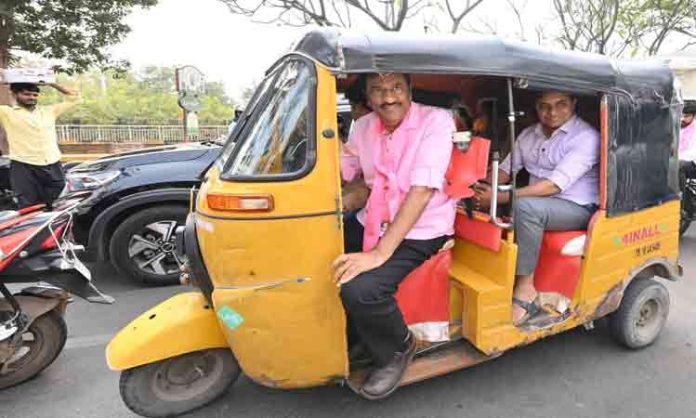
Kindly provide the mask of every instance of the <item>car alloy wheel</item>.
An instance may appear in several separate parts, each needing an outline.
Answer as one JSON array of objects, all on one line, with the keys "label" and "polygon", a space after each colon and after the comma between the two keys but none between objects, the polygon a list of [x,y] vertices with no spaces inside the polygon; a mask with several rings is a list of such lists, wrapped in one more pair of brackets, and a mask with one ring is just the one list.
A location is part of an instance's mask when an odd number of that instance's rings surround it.
[{"label": "car alloy wheel", "polygon": [[168,220],[164,220],[146,225],[140,232],[132,235],[128,247],[128,254],[138,268],[145,273],[157,275],[167,275],[179,272],[184,260],[176,254],[175,238],[174,233],[178,224],[176,221]]}]

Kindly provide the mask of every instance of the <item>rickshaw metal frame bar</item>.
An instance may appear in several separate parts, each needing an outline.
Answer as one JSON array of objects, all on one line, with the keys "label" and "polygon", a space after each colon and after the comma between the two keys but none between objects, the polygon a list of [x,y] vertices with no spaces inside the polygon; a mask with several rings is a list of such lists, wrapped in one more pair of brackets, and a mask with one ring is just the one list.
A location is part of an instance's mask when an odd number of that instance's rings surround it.
[{"label": "rickshaw metal frame bar", "polygon": [[609,103],[608,96],[605,92],[600,99],[600,172],[599,179],[600,183],[599,192],[599,210],[607,210],[607,190],[608,186],[607,181],[609,142]]},{"label": "rickshaw metal frame bar", "polygon": [[[498,193],[503,192],[510,191],[511,194],[509,202],[513,213],[515,204],[514,193],[516,186],[515,176],[512,170],[512,163],[514,156],[515,122],[516,118],[514,107],[513,86],[513,82],[511,78],[507,78],[507,90],[509,111],[508,115],[510,138],[510,144],[511,144],[509,156],[511,162],[510,175],[511,185],[499,185],[499,175],[500,153],[497,149],[493,151],[492,170],[492,183],[491,187],[493,191],[491,195],[491,202],[489,210],[490,219],[493,224],[503,229],[512,229],[514,221],[509,223],[499,221],[497,217],[498,199]],[[498,138],[493,139],[497,142]]]}]

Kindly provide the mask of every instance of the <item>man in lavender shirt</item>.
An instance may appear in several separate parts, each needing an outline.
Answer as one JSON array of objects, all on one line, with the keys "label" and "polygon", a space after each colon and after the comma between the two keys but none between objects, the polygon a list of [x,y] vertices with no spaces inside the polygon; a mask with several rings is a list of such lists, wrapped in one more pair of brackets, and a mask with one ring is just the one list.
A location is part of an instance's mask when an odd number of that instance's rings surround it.
[{"label": "man in lavender shirt", "polygon": [[[524,130],[515,143],[511,159],[510,154],[501,165],[499,173],[501,183],[507,183],[520,169],[525,168],[530,174],[530,185],[515,190],[516,204],[513,218],[518,250],[512,317],[514,325],[520,325],[530,318],[539,308],[535,302],[537,292],[534,286],[533,276],[538,260],[544,230],[574,230],[585,229],[599,202],[599,175],[598,170],[600,141],[598,132],[575,114],[576,99],[568,93],[553,91],[541,94],[536,102],[539,123]],[[486,206],[490,204],[491,188],[486,186],[478,186],[475,200],[479,206]],[[499,192],[498,197],[500,203],[510,202],[510,192]]]}]

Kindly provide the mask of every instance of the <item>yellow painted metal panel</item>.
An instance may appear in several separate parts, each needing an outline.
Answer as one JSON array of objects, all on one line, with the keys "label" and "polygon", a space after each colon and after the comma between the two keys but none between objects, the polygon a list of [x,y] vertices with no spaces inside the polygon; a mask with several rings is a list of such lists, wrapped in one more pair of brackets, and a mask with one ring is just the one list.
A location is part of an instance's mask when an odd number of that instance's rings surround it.
[{"label": "yellow painted metal panel", "polygon": [[598,219],[592,229],[583,266],[582,276],[576,300],[585,300],[602,297],[610,288],[630,276],[631,271],[644,264],[651,259],[664,258],[676,264],[679,250],[679,201],[672,201],[660,206],[609,219],[603,213]]},{"label": "yellow painted metal panel", "polygon": [[[217,168],[212,169],[198,196],[196,213],[197,235],[207,269],[215,286],[213,297],[216,310],[230,309],[244,320],[237,326],[221,326],[245,374],[261,384],[284,388],[313,386],[347,375],[348,371],[345,315],[337,288],[332,280],[331,263],[343,250],[340,204],[339,142],[338,135],[328,138],[322,136],[323,130],[330,129],[337,133],[335,79],[325,68],[317,67],[318,82],[316,131],[317,145],[317,161],[314,170],[303,178],[291,181],[246,183],[221,180]],[[275,206],[271,212],[246,214],[213,210],[207,206],[206,197],[208,193],[237,194],[269,194],[273,196]]]},{"label": "yellow painted metal panel", "polygon": [[573,315],[567,320],[554,326],[534,332],[524,332],[511,325],[492,325],[482,328],[476,340],[476,347],[488,354],[496,353],[571,329],[597,317],[599,313],[611,307],[609,296],[618,291],[619,296],[631,277],[639,272],[641,267],[655,260],[660,260],[676,265],[678,256],[678,247],[679,201],[672,201],[660,206],[613,218],[607,218],[603,212],[598,215],[588,237],[578,289],[571,308]]},{"label": "yellow painted metal panel", "polygon": [[452,279],[450,282],[449,304],[450,312],[450,323],[455,324],[461,324],[464,308],[463,290],[462,286]]},{"label": "yellow painted metal panel", "polygon": [[111,340],[106,349],[107,365],[113,370],[123,370],[155,362],[182,354],[210,348],[227,348],[228,344],[223,335],[214,312],[200,292],[189,292],[174,296],[144,313],[125,327]]},{"label": "yellow painted metal panel", "polygon": [[457,238],[454,250],[454,259],[463,264],[475,272],[482,275],[496,285],[511,289],[514,282],[514,271],[516,260],[516,245],[510,241],[502,241],[500,250],[496,252],[489,250],[467,241]]},{"label": "yellow painted metal panel", "polygon": [[516,245],[506,241],[502,241],[500,250],[496,252],[485,249],[462,239],[457,239],[453,252],[454,262],[450,273],[453,279],[461,286],[463,297],[462,333],[464,337],[478,347],[486,344],[481,340],[483,330],[487,326],[498,325],[510,320],[512,287],[514,282],[514,268],[516,260]]}]

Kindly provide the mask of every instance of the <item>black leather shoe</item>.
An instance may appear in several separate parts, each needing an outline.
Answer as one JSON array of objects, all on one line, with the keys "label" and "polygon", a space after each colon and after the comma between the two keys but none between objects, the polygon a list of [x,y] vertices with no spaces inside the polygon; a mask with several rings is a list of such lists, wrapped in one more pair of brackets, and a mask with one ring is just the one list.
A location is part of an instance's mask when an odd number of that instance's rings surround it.
[{"label": "black leather shoe", "polygon": [[405,371],[415,355],[416,349],[416,338],[410,333],[407,342],[407,347],[404,352],[397,352],[389,363],[383,367],[374,370],[363,385],[360,392],[365,398],[372,400],[382,399],[390,395],[397,389]]}]

